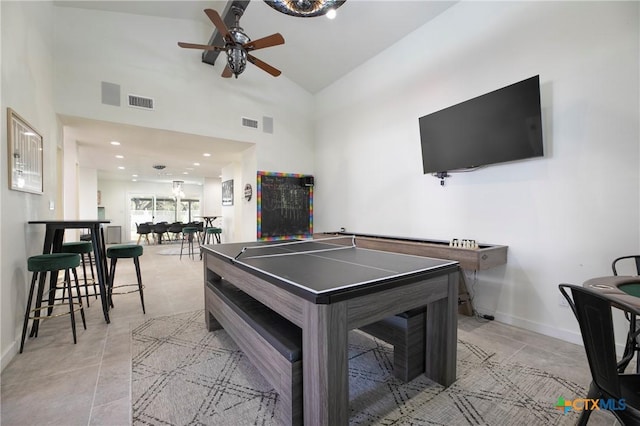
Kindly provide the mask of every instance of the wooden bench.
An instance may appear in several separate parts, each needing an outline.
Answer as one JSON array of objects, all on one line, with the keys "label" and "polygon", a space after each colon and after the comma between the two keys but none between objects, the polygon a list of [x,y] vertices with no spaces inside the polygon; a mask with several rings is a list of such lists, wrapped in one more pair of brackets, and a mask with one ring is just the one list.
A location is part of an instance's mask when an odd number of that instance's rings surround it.
[{"label": "wooden bench", "polygon": [[281,423],[289,425],[303,425],[302,358],[302,330],[294,324],[226,281],[222,280],[214,282],[208,281],[205,287],[206,326],[210,332],[222,328],[226,331],[261,374],[274,388],[279,395],[278,416]]},{"label": "wooden bench", "polygon": [[407,382],[425,372],[425,358],[426,354],[425,339],[425,319],[426,311],[424,307],[415,309],[393,316],[359,328],[361,330],[394,346],[394,376],[400,380]]}]

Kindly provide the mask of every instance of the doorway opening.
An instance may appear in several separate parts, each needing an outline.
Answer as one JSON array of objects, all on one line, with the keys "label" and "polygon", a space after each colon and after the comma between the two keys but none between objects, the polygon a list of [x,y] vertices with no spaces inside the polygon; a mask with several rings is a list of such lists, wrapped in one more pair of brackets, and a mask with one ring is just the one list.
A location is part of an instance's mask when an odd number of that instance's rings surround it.
[{"label": "doorway opening", "polygon": [[201,216],[200,207],[200,200],[193,198],[178,199],[166,196],[146,195],[131,195],[129,202],[129,217],[130,241],[137,241],[137,224],[146,223],[150,224],[164,222],[170,224],[176,222],[181,222],[185,224],[195,221]]}]

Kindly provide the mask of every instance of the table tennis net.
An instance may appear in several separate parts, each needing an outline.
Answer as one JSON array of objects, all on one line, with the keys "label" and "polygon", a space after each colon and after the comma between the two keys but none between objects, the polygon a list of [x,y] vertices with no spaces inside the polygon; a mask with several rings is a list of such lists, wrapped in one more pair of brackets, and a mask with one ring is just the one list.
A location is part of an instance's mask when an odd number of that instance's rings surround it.
[{"label": "table tennis net", "polygon": [[245,246],[235,258],[236,260],[262,258],[265,257],[276,257],[318,253],[330,251],[349,249],[356,247],[355,236],[344,236],[340,236],[318,239],[288,241],[271,244],[264,244],[252,246]]}]

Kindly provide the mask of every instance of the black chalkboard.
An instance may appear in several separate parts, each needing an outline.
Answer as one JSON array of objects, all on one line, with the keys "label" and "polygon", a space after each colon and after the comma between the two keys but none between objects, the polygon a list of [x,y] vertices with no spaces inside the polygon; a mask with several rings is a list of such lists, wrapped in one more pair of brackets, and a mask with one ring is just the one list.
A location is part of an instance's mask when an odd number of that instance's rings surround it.
[{"label": "black chalkboard", "polygon": [[312,206],[313,188],[308,178],[305,182],[304,175],[258,172],[258,239],[276,239],[310,237],[312,233]]}]

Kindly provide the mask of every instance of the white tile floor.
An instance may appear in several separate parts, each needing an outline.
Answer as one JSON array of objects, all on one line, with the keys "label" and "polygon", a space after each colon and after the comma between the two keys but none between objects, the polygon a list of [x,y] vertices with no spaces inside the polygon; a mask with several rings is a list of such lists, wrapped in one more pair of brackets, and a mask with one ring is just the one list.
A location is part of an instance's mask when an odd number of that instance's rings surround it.
[{"label": "white tile floor", "polygon": [[[168,253],[179,253],[179,244],[149,245],[145,245],[141,263],[147,313],[143,316],[138,293],[114,296],[115,308],[110,311],[111,323],[106,325],[98,300],[94,301],[87,310],[87,330],[83,330],[78,317],[78,344],[73,344],[68,315],[45,321],[40,328],[39,337],[26,340],[24,352],[13,359],[1,374],[0,424],[4,426],[17,425],[130,425],[131,350],[130,331],[132,326],[148,318],[203,309],[203,266],[201,261]],[[480,322],[473,318],[460,316],[459,328],[480,333],[499,347],[504,356],[521,363],[538,367],[553,372],[569,373],[576,382],[588,385],[589,375],[584,353],[581,347],[495,322]],[[135,273],[132,260],[122,259],[118,263],[115,283],[135,283]],[[606,413],[593,413],[591,424],[611,425],[615,423],[612,416]]]}]

